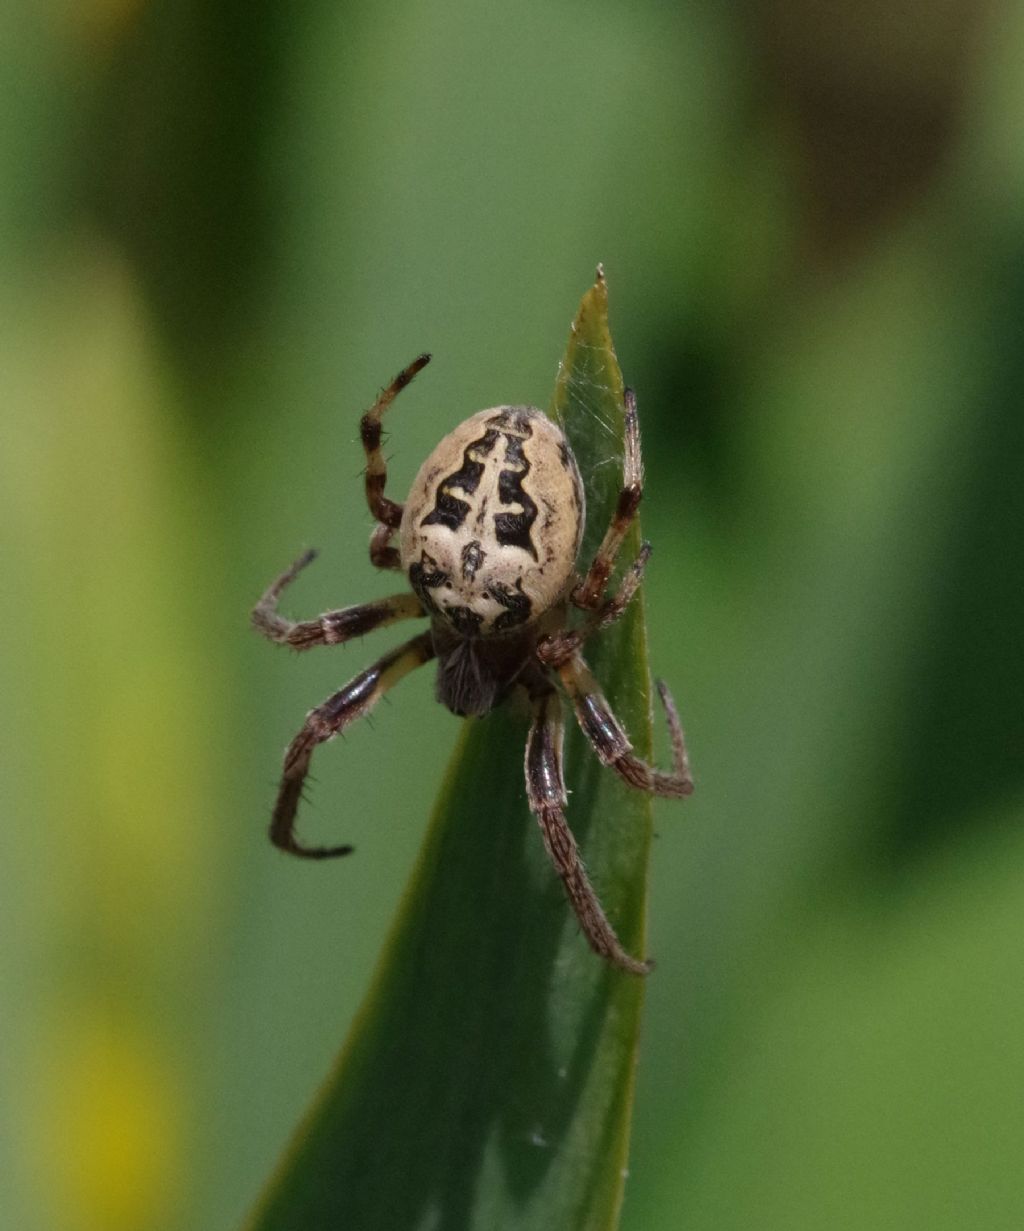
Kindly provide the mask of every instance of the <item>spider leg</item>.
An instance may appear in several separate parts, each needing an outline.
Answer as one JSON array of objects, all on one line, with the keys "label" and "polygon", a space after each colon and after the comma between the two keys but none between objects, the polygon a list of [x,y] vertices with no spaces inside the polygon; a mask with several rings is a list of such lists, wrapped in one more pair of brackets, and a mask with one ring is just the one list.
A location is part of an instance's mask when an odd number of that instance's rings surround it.
[{"label": "spider leg", "polygon": [[546,666],[557,669],[566,663],[591,635],[607,627],[621,617],[641,584],[645,568],[651,553],[651,543],[644,541],[636,558],[624,576],[616,593],[602,604],[580,628],[562,631],[542,637],[538,642],[536,652],[538,657]]},{"label": "spider leg", "polygon": [[623,484],[607,531],[585,576],[572,594],[574,604],[586,610],[598,608],[622,544],[634,520],[642,498],[643,486],[643,470],[635,393],[628,388],[624,391],[625,413],[625,440],[623,466]]},{"label": "spider leg", "polygon": [[675,704],[666,685],[658,680],[657,689],[666,712],[673,752],[673,767],[671,772],[659,770],[636,756],[628,739],[581,654],[577,651],[571,659],[558,668],[558,673],[573,704],[577,720],[602,763],[611,767],[631,786],[658,796],[683,797],[693,793],[693,784],[683,731]]},{"label": "spider leg", "polygon": [[259,632],[270,640],[304,650],[320,645],[338,644],[402,619],[421,617],[426,614],[416,596],[410,591],[364,604],[356,605],[325,613],[310,621],[294,622],[279,614],[277,606],[281,593],[315,557],[316,551],[309,550],[271,584],[251,613],[252,624]]},{"label": "spider leg", "polygon": [[574,837],[566,822],[564,812],[567,800],[562,769],[563,725],[560,698],[552,691],[535,698],[533,720],[527,740],[525,762],[527,793],[530,808],[538,820],[546,849],[562,881],[573,910],[591,948],[611,964],[634,974],[647,974],[652,964],[639,961],[626,952],[606,916],[585,871]]},{"label": "spider leg", "polygon": [[376,567],[383,570],[401,571],[401,562],[399,550],[391,545],[391,540],[396,531],[382,522],[376,525],[371,535],[369,547],[370,562]]},{"label": "spider leg", "polygon": [[351,853],[352,846],[306,847],[300,843],[294,833],[296,813],[314,749],[320,744],[332,738],[351,722],[368,714],[380,698],[406,674],[434,657],[431,635],[424,632],[382,658],[309,713],[302,728],[292,741],[285,753],[283,774],[270,825],[270,837],[275,846],[292,854],[313,859],[333,857]]},{"label": "spider leg", "polygon": [[386,463],[381,449],[382,431],[381,418],[395,398],[430,360],[430,354],[422,354],[400,372],[380,394],[376,402],[362,417],[360,423],[360,434],[366,456],[365,487],[367,502],[372,516],[379,522],[391,529],[397,529],[400,524],[403,510],[403,505],[384,496],[387,471]]}]

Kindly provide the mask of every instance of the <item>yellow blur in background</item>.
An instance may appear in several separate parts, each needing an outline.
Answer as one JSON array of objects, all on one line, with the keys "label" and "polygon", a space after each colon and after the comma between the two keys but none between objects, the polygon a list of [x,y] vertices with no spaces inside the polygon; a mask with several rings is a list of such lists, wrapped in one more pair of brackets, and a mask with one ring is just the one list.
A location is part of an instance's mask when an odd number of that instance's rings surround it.
[{"label": "yellow blur in background", "polygon": [[384,595],[394,584],[368,567],[357,417],[398,368],[426,348],[436,360],[394,411],[391,470],[400,489],[441,434],[475,409],[507,400],[547,405],[569,320],[598,259],[608,268],[618,357],[639,398],[647,462],[644,532],[656,544],[647,584],[654,669],[671,682],[686,716],[699,788],[685,817],[661,810],[652,871],[651,977],[624,1228],[1012,1228],[1024,1221],[1020,922],[1024,914],[1024,481],[1024,151],[1019,132],[1024,11],[1018,3],[713,5],[531,3],[168,3],[16,6],[0,19],[0,498],[3,592],[0,955],[0,1207],[17,1231],[142,1231],[238,1225],[345,1035],[409,871],[458,721],[433,704],[430,679],[411,679],[376,721],[324,754],[308,819],[310,832],[360,849],[344,868],[294,867],[264,837],[282,749],[311,706],[372,658],[378,642],[357,643],[316,662],[275,653],[247,630],[248,607],[303,545],[323,550],[288,600],[300,615]]}]

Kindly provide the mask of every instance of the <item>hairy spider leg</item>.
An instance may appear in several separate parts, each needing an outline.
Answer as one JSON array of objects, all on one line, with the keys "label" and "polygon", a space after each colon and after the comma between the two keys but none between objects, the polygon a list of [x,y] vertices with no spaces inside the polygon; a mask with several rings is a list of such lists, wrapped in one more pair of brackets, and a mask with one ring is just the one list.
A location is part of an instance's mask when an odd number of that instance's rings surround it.
[{"label": "hairy spider leg", "polygon": [[371,534],[369,546],[370,561],[374,567],[384,570],[401,571],[401,558],[399,549],[391,544],[391,540],[396,532],[393,528],[383,523],[378,523]]},{"label": "hairy spider leg", "polygon": [[360,423],[360,436],[366,456],[365,487],[366,497],[370,512],[379,524],[374,530],[370,544],[370,560],[377,568],[400,569],[399,553],[390,544],[390,539],[402,521],[403,505],[386,497],[384,493],[387,476],[387,465],[381,448],[382,436],[382,417],[395,398],[430,361],[431,356],[425,352],[402,370],[380,394],[376,402],[362,417]]},{"label": "hairy spider leg", "polygon": [[627,388],[624,392],[625,416],[625,437],[623,467],[623,481],[608,529],[584,578],[571,595],[573,603],[584,610],[593,610],[599,606],[620,549],[637,513],[643,495],[643,470],[636,399],[633,391]]},{"label": "hairy spider leg", "polygon": [[539,823],[545,847],[564,886],[571,905],[590,947],[611,964],[633,974],[644,975],[651,969],[651,964],[634,959],[623,947],[605,914],[585,871],[575,839],[564,818],[567,798],[562,769],[563,722],[560,698],[552,690],[535,699],[533,719],[526,745],[525,768],[528,803]]},{"label": "hairy spider leg", "polygon": [[304,726],[292,741],[285,753],[283,774],[270,826],[270,837],[275,846],[297,856],[318,859],[347,855],[354,849],[348,845],[329,847],[306,847],[297,840],[294,833],[296,813],[314,749],[320,744],[334,737],[351,722],[368,714],[384,694],[413,669],[431,660],[435,654],[430,633],[423,633],[387,654],[308,714]]},{"label": "hairy spider leg", "polygon": [[422,617],[426,614],[415,594],[409,591],[377,600],[324,613],[312,620],[297,622],[289,620],[276,610],[281,593],[316,556],[316,550],[308,550],[271,584],[251,613],[252,625],[271,641],[289,645],[300,651],[318,646],[339,644],[403,619]]},{"label": "hairy spider leg", "polygon": [[641,584],[646,566],[652,551],[651,544],[645,541],[633,563],[625,574],[616,593],[602,604],[580,628],[553,633],[541,638],[536,649],[537,656],[546,666],[557,669],[569,660],[581,647],[588,637],[612,624],[622,616]]},{"label": "hairy spider leg", "polygon": [[658,680],[657,687],[667,717],[673,753],[673,767],[671,772],[659,770],[636,756],[629,740],[581,654],[577,651],[569,661],[558,667],[558,673],[573,704],[577,720],[601,761],[616,771],[630,786],[658,796],[678,798],[690,795],[694,787],[683,730],[675,704],[666,685]]}]

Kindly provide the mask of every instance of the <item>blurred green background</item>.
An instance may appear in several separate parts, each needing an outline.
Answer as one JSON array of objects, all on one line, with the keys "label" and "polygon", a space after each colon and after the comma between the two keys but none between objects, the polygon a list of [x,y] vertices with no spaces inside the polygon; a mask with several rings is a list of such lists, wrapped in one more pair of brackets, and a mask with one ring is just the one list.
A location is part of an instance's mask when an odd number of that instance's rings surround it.
[{"label": "blurred green background", "polygon": [[303,659],[274,650],[247,631],[247,609],[304,544],[323,549],[287,604],[298,615],[391,592],[395,581],[368,566],[356,418],[396,369],[425,348],[436,360],[395,408],[390,446],[398,489],[442,432],[475,409],[507,400],[548,404],[569,321],[599,259],[607,266],[619,360],[639,396],[648,468],[645,532],[656,544],[647,587],[654,669],[672,683],[688,726],[699,791],[685,808],[660,807],[652,871],[650,980],[624,1229],[1017,1228],[1024,1224],[1024,551],[1024,77],[1024,7],[1015,3],[637,3],[199,3],[195,0],[45,0],[0,14],[0,495],[3,595],[0,1206],[18,1231],[156,1231],[237,1226],[321,1079],[357,1011],[459,725],[435,705],[427,673],[320,759],[307,833],[360,848],[345,866],[309,867],[276,854],[264,837],[282,749],[307,710],[385,646],[389,636]]}]

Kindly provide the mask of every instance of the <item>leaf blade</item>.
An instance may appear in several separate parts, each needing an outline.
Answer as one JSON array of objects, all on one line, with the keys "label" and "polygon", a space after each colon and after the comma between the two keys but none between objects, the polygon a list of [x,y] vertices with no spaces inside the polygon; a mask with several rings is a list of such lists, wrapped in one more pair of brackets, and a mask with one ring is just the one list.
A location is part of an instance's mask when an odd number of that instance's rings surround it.
[{"label": "leaf blade", "polygon": [[[622,1197],[643,982],[604,965],[585,946],[526,807],[522,762],[527,717],[506,706],[483,721],[467,722],[447,775],[427,836],[371,987],[336,1066],[249,1225],[252,1231],[339,1227],[394,1231],[404,1227],[605,1229],[616,1226]],[[607,288],[601,276],[582,300],[557,383],[554,411],[569,433],[588,483],[588,541],[600,540],[618,487],[622,447],[622,384],[607,325]],[[603,770],[578,731],[568,732],[566,763],[571,796],[569,817],[610,916],[627,946],[643,950],[646,863],[650,839],[650,803]],[[592,666],[603,673],[642,756],[648,754],[650,704],[641,601],[593,647]]]}]

